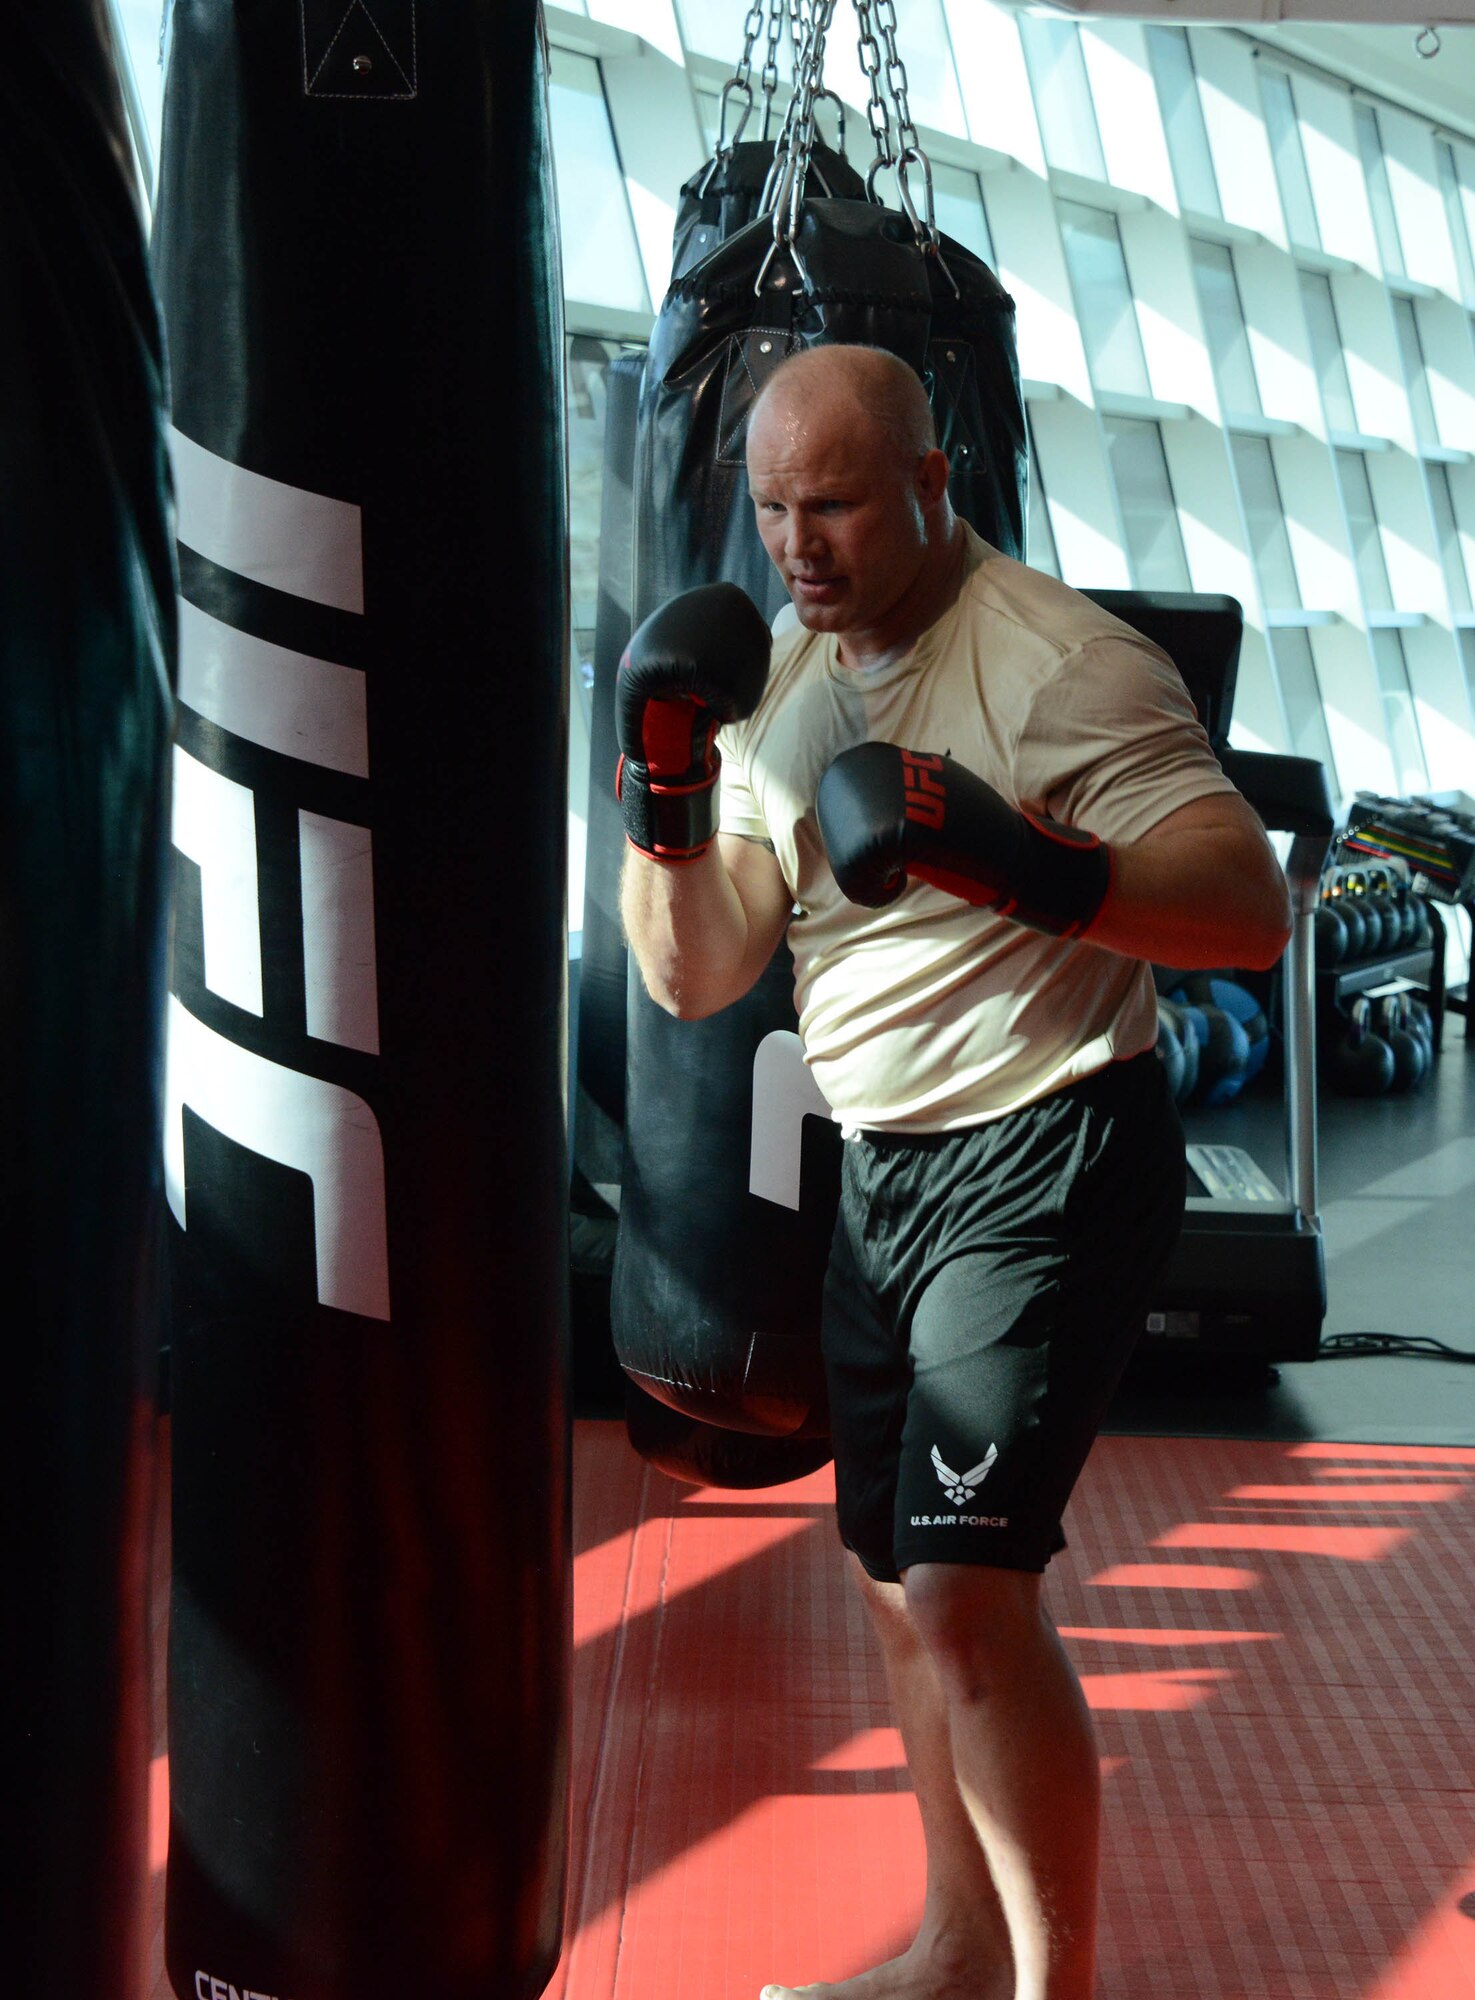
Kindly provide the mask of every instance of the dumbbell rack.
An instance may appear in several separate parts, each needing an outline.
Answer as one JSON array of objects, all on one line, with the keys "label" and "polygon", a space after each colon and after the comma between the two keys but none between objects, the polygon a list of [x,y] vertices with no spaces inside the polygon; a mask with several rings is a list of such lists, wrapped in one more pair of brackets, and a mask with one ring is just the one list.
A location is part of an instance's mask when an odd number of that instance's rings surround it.
[{"label": "dumbbell rack", "polygon": [[[1337,838],[1337,848],[1364,856],[1399,862],[1410,871],[1414,890],[1423,895],[1433,928],[1428,968],[1423,981],[1428,991],[1436,1054],[1440,1047],[1445,1008],[1463,1015],[1465,1043],[1475,1042],[1475,1022],[1468,981],[1445,990],[1445,926],[1438,904],[1462,907],[1471,920],[1475,938],[1475,816],[1464,794],[1394,799],[1359,791],[1348,811],[1347,824]],[[1361,966],[1342,969],[1357,974]]]}]

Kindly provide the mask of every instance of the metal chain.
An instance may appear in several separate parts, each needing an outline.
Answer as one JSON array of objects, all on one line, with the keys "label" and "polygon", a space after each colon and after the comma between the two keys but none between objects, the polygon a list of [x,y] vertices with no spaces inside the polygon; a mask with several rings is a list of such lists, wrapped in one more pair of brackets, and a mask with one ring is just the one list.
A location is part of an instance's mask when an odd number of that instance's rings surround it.
[{"label": "metal chain", "polygon": [[899,145],[902,152],[910,148],[920,150],[919,136],[909,108],[907,72],[897,46],[897,21],[894,0],[874,0],[876,17],[885,47],[887,83],[896,107]]},{"label": "metal chain", "polygon": [[882,170],[894,165],[896,157],[892,144],[890,118],[880,85],[882,54],[875,35],[871,12],[872,0],[854,0],[859,30],[858,54],[861,68],[869,83],[867,118],[875,149],[875,156],[867,175],[867,195],[874,200],[875,179]]},{"label": "metal chain", "polygon": [[793,92],[763,195],[762,210],[772,207],[774,240],[755,281],[755,294],[761,293],[764,277],[780,245],[788,249],[807,291],[810,282],[796,243],[806,177],[815,137],[815,100],[823,89],[824,48],[837,0],[810,0],[804,42],[795,75]]},{"label": "metal chain", "polygon": [[768,140],[779,78],[778,67],[778,49],[786,17],[785,0],[768,0],[768,19],[764,60],[760,80],[765,99],[762,138]]}]

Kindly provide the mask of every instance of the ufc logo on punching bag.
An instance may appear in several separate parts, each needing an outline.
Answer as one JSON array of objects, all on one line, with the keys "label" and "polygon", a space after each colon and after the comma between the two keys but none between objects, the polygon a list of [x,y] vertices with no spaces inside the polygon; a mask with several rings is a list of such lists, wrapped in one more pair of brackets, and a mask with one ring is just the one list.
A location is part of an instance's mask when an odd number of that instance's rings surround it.
[{"label": "ufc logo on punching bag", "polygon": [[942,771],[943,761],[942,756],[916,753],[903,749],[901,753],[903,768],[906,819],[939,832],[944,824],[946,800],[945,786],[937,774]]},{"label": "ufc logo on punching bag", "polygon": [[185,1111],[239,1147],[306,1175],[311,1185],[316,1296],[321,1305],[379,1320],[390,1318],[384,1155],[378,1118],[362,1094],[333,1076],[354,1064],[331,1050],[378,1058],[379,1034],[371,831],[346,811],[310,809],[345,798],[358,814],[369,769],[364,672],[312,651],[271,643],[230,620],[231,593],[265,585],[288,601],[362,617],[361,514],[356,506],[263,477],[208,451],[176,430],[171,435],[181,549],[210,566],[213,610],[181,597],[180,740],[175,749],[173,841],[179,855],[198,870],[199,944],[181,898],[179,961],[169,1011],[164,1144],[166,1193],[177,1223],[186,1229]]}]

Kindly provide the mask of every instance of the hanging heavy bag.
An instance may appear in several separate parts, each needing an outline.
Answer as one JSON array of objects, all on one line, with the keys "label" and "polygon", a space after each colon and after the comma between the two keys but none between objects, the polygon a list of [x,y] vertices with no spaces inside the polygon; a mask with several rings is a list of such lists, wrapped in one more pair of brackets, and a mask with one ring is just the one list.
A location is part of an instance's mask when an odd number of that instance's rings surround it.
[{"label": "hanging heavy bag", "polygon": [[9,1870],[4,1975],[14,1995],[140,2000],[148,1961],[149,1540],[158,1344],[157,1239],[163,1216],[157,1138],[161,1115],[170,735],[175,654],[164,365],[106,11],[93,0],[20,0],[7,10],[0,73],[0,369],[7,389],[0,455],[0,1247],[6,1326],[6,1802],[17,1837]]},{"label": "hanging heavy bag", "polygon": [[[1013,335],[1013,305],[991,271],[967,250],[938,235],[903,183],[904,212],[857,200],[804,196],[817,72],[802,83],[775,210],[740,229],[671,285],[653,332],[641,394],[635,470],[636,617],[642,617],[684,590],[720,579],[739,584],[769,618],[787,599],[754,528],[743,459],[748,414],[766,379],[787,355],[826,340],[882,345],[911,363],[929,389],[940,442],[953,461],[952,504],[989,541],[1012,555],[1022,554],[1026,448]],[[789,952],[784,946],[745,999],[702,1022],[678,1022],[659,1009],[632,975],[628,1027],[626,1158],[611,1311],[618,1353],[642,1384],[688,1414],[744,1429],[802,1437],[824,1426],[818,1340],[820,1297],[838,1190],[838,1135],[799,1060]],[[910,129],[904,173],[917,176],[927,165]],[[755,1093],[756,1075],[782,1075],[782,1087]]]},{"label": "hanging heavy bag", "polygon": [[174,1556],[169,1675],[171,1816],[164,1947],[176,1993],[351,2000],[534,2000],[560,1953],[569,1701],[565,1327],[564,1081],[566,700],[562,349],[542,33],[535,0],[344,10],[340,0],[175,0],[155,244],[173,382],[183,627],[175,825],[179,859],[165,1141],[174,1248]]}]

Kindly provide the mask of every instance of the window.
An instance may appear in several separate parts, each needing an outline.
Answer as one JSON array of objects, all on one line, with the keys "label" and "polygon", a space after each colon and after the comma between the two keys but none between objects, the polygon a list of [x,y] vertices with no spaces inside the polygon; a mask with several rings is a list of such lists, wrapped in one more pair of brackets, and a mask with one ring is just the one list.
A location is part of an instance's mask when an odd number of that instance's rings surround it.
[{"label": "window", "polygon": [[1223,404],[1228,412],[1259,414],[1262,408],[1252,363],[1242,307],[1231,253],[1227,246],[1191,238],[1190,247],[1209,346]]},{"label": "window", "polygon": [[1290,79],[1286,73],[1262,67],[1260,73],[1261,95],[1290,241],[1320,248],[1320,238],[1309,180],[1307,175]]},{"label": "window", "polygon": [[565,296],[585,303],[635,310],[649,310],[649,301],[637,247],[623,174],[614,142],[598,62],[555,47],[551,50],[550,111],[555,157]]},{"label": "window", "polygon": [[1080,327],[1092,375],[1098,389],[1148,396],[1151,391],[1117,220],[1112,213],[1062,200],[1056,206]]},{"label": "window", "polygon": [[1376,115],[1371,105],[1359,101],[1354,107],[1358,143],[1366,179],[1379,251],[1385,271],[1400,276],[1404,274],[1403,255]]},{"label": "window", "polygon": [[1269,634],[1270,651],[1285,714],[1291,751],[1295,755],[1310,758],[1323,764],[1334,796],[1338,790],[1337,775],[1309,637],[1303,629],[1279,628]]},{"label": "window", "polygon": [[1393,755],[1399,790],[1405,795],[1428,788],[1428,774],[1403,644],[1398,630],[1385,629],[1372,632],[1371,637],[1388,741]]},{"label": "window", "polygon": [[1304,271],[1298,275],[1313,358],[1319,379],[1328,425],[1333,432],[1356,433],[1357,421],[1343,355],[1341,338],[1329,278]]},{"label": "window", "polygon": [[1052,166],[1100,180],[1107,178],[1090,88],[1077,27],[1074,22],[1021,12],[1016,16],[1047,157]]},{"label": "window", "polygon": [[1297,608],[1301,602],[1270,445],[1263,438],[1235,435],[1230,439],[1236,475],[1263,601],[1271,609]]},{"label": "window", "polygon": [[1393,311],[1413,419],[1415,435],[1420,445],[1437,445],[1439,441],[1415,307],[1412,301],[1405,298],[1394,298]]},{"label": "window", "polygon": [[1189,590],[1191,586],[1159,426],[1149,421],[1107,418],[1104,425],[1135,587],[1147,590]]},{"label": "window", "polygon": [[1444,464],[1433,462],[1426,464],[1430,495],[1442,562],[1451,604],[1457,614],[1469,614],[1472,610],[1471,590],[1448,473]]},{"label": "window", "polygon": [[1475,306],[1475,266],[1462,196],[1461,177],[1453,144],[1447,141],[1436,141],[1435,149],[1438,175],[1457,266],[1462,297],[1467,305]]},{"label": "window", "polygon": [[1059,560],[1048,512],[1045,492],[1032,440],[1029,446],[1027,536],[1027,560],[1032,567],[1057,577],[1061,574]]},{"label": "window", "polygon": [[1364,453],[1339,448],[1335,455],[1353,551],[1364,601],[1369,612],[1385,611],[1394,608]]},{"label": "window", "polygon": [[940,230],[972,251],[993,269],[995,260],[980,183],[977,174],[934,161],[932,165],[936,221]]},{"label": "window", "polygon": [[1216,217],[1222,212],[1191,51],[1183,29],[1149,26],[1146,30],[1151,65],[1153,71],[1179,198],[1185,207]]}]

